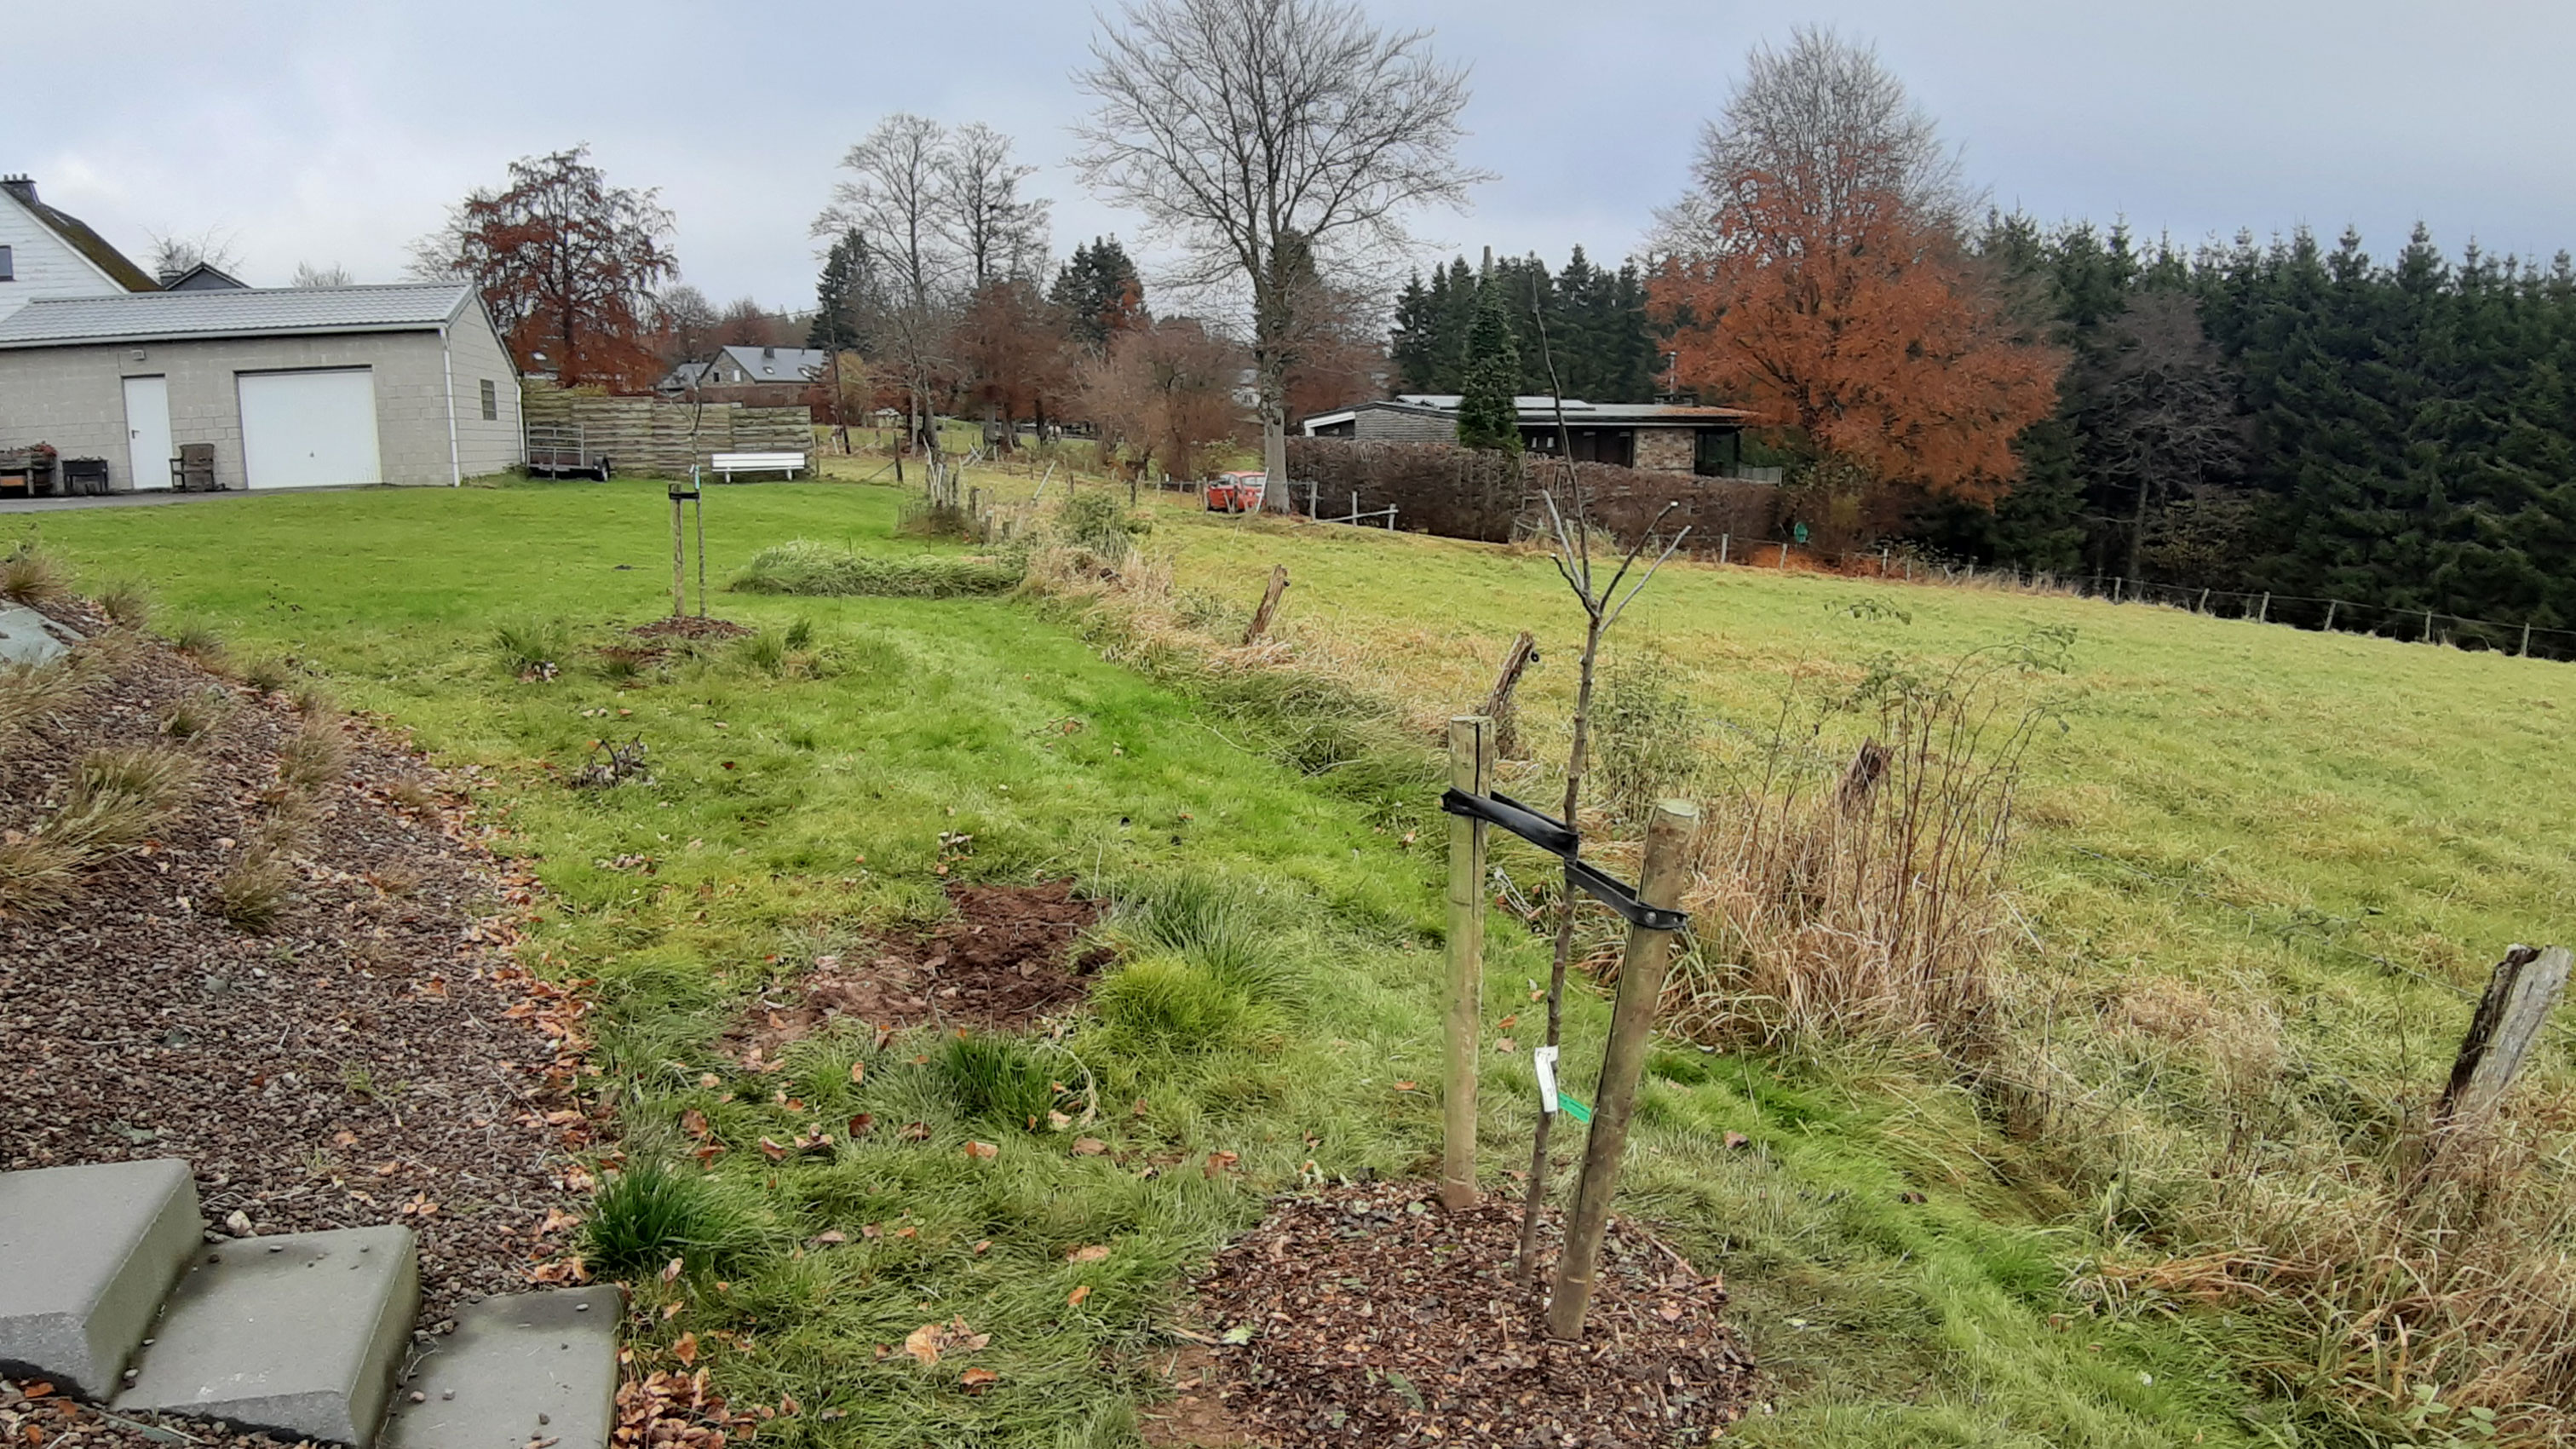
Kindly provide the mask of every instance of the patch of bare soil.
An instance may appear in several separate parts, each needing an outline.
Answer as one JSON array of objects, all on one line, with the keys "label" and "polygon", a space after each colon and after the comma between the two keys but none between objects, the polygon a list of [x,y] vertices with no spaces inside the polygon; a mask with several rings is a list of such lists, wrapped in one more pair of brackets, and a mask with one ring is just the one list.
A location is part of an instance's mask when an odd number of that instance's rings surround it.
[{"label": "patch of bare soil", "polygon": [[1070,880],[1025,885],[949,885],[947,892],[956,915],[915,936],[895,936],[875,944],[863,961],[848,955],[823,955],[797,984],[765,997],[755,1015],[726,1035],[727,1046],[750,1062],[775,1061],[779,1050],[842,1017],[889,1029],[926,1021],[992,1028],[1017,1028],[1081,999],[1111,955],[1103,948],[1076,951],[1077,940],[1100,917],[1099,903],[1075,897]]},{"label": "patch of bare soil", "polygon": [[721,639],[737,637],[753,633],[753,629],[719,618],[683,615],[662,617],[631,629],[631,635],[651,638]]},{"label": "patch of bare soil", "polygon": [[[400,1222],[417,1231],[428,1320],[470,1295],[526,1289],[535,1263],[562,1253],[570,1148],[587,1141],[590,1125],[565,1094],[579,1069],[581,1004],[513,967],[504,951],[531,883],[500,872],[444,782],[396,737],[358,718],[327,714],[305,722],[286,701],[208,673],[158,642],[119,635],[88,646],[102,663],[80,695],[0,744],[0,833],[33,834],[52,817],[85,753],[102,746],[167,746],[193,761],[199,778],[184,806],[136,847],[84,867],[80,899],[48,914],[0,917],[0,1170],[143,1158],[184,1158],[193,1167],[206,1216],[219,1232],[274,1233]],[[276,917],[254,932],[217,916],[218,884],[258,838],[279,833],[280,750],[308,728],[338,739],[346,768],[304,773],[279,861],[288,893]],[[213,724],[185,741],[163,727],[181,700]],[[86,605],[48,609],[88,632],[106,627]]]},{"label": "patch of bare soil", "polygon": [[[1260,1226],[1220,1254],[1200,1282],[1196,1306],[1207,1356],[1168,1407],[1154,1411],[1147,1442],[1159,1445],[1361,1446],[1478,1444],[1578,1449],[1707,1443],[1741,1417],[1753,1391],[1752,1359],[1719,1316],[1726,1290],[1633,1224],[1616,1221],[1605,1242],[1583,1343],[1559,1343],[1545,1336],[1542,1297],[1518,1288],[1508,1266],[1518,1238],[1518,1204],[1494,1199],[1460,1214],[1443,1211],[1428,1185],[1403,1183],[1337,1188],[1281,1200]],[[1557,1241],[1551,1220],[1542,1251],[1551,1258]]]}]

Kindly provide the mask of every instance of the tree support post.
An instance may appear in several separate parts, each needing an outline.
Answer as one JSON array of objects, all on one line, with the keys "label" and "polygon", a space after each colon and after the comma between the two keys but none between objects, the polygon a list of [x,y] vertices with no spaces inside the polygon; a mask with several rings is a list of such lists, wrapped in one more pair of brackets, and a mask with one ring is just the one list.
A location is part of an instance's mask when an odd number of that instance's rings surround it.
[{"label": "tree support post", "polygon": [[1289,580],[1285,565],[1276,565],[1262,599],[1243,639],[1246,646],[1259,642],[1268,632]]},{"label": "tree support post", "polygon": [[1721,552],[1718,562],[1722,565],[1728,563],[1731,543],[1731,534],[1721,533]]},{"label": "tree support post", "polygon": [[682,496],[675,488],[670,496],[673,549],[673,602],[672,615],[675,619],[685,616],[685,550],[684,505]]},{"label": "tree support post", "polygon": [[[1569,1341],[1580,1337],[1623,1156],[1635,1098],[1663,990],[1674,933],[1632,925],[1621,964],[1609,1042],[1605,1054],[1574,1207],[1553,1280],[1548,1308],[1550,1337]],[[1659,800],[1648,828],[1639,900],[1648,906],[1677,907],[1688,872],[1689,847],[1700,820],[1698,809],[1687,801]]]},{"label": "tree support post", "polygon": [[[1455,814],[1449,816],[1447,922],[1448,991],[1444,1024],[1443,1148],[1440,1196],[1448,1210],[1461,1211],[1477,1204],[1476,1168],[1478,1051],[1482,1012],[1482,954],[1487,824]],[[1477,796],[1489,795],[1495,755],[1493,720],[1473,715],[1453,717],[1449,725],[1450,785],[1457,790]]]}]

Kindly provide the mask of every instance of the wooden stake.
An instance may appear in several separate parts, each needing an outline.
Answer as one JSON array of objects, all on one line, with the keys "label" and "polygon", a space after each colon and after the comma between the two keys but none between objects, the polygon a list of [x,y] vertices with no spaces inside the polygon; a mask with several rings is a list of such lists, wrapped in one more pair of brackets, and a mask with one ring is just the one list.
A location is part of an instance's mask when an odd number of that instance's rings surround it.
[{"label": "wooden stake", "polygon": [[2336,613],[2339,607],[2339,600],[2330,599],[2328,613],[2325,620],[2324,629],[2329,632],[2333,631]]},{"label": "wooden stake", "polygon": [[2567,947],[2537,948],[2515,944],[2495,968],[2472,1019],[2445,1090],[2433,1114],[2436,1127],[2478,1118],[2495,1106],[2514,1083],[2539,1036],[2547,1016],[2567,987],[2572,954]]},{"label": "wooden stake", "polygon": [[1248,646],[1258,642],[1266,635],[1272,624],[1274,616],[1289,581],[1287,568],[1283,565],[1276,565],[1260,604],[1244,638],[1244,644]]},{"label": "wooden stake", "polygon": [[2522,629],[2521,642],[2519,653],[2520,657],[2528,657],[2532,624],[2527,620]]},{"label": "wooden stake", "polygon": [[686,609],[684,592],[685,562],[683,500],[675,493],[671,496],[672,530],[674,567],[672,617],[677,618],[684,617]]},{"label": "wooden stake", "polygon": [[1493,723],[1493,749],[1497,758],[1509,759],[1517,757],[1518,744],[1514,695],[1521,676],[1537,655],[1533,634],[1522,630],[1509,652],[1482,712]]},{"label": "wooden stake", "polygon": [[[1448,995],[1444,1027],[1443,1165],[1440,1192],[1443,1205],[1455,1212],[1474,1206],[1479,1199],[1476,1176],[1478,1053],[1482,1012],[1482,953],[1487,825],[1454,814],[1449,817],[1447,929]],[[1453,788],[1479,796],[1489,794],[1496,745],[1493,721],[1483,716],[1458,716],[1449,723],[1450,781]]]},{"label": "wooden stake", "polygon": [[2422,642],[2428,644],[2433,643],[2434,631],[2434,611],[2428,607],[2426,614],[2426,620]]},{"label": "wooden stake", "polygon": [[1731,534],[1721,533],[1721,552],[1719,561],[1721,565],[1726,564],[1729,560],[1729,552],[1731,544]]},{"label": "wooden stake", "polygon": [[[1634,1101],[1664,985],[1674,933],[1631,926],[1620,970],[1610,1036],[1602,1066],[1575,1204],[1554,1277],[1548,1309],[1548,1332],[1559,1340],[1579,1339],[1620,1170]],[[1658,801],[1648,829],[1639,899],[1647,905],[1669,908],[1677,905],[1688,874],[1689,846],[1700,819],[1697,807],[1685,801]]]},{"label": "wooden stake", "polygon": [[1780,546],[1779,568],[1784,571],[1787,567],[1790,544],[1784,540]]}]

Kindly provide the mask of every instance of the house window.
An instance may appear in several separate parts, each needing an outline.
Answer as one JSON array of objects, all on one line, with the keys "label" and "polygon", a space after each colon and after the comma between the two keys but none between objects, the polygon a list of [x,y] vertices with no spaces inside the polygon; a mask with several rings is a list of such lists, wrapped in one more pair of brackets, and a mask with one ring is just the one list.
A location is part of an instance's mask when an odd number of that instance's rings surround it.
[{"label": "house window", "polygon": [[494,421],[498,419],[497,390],[496,381],[484,378],[480,383],[480,398],[482,418],[487,421]]},{"label": "house window", "polygon": [[12,248],[6,245],[0,245],[0,281],[14,281],[14,270]]}]

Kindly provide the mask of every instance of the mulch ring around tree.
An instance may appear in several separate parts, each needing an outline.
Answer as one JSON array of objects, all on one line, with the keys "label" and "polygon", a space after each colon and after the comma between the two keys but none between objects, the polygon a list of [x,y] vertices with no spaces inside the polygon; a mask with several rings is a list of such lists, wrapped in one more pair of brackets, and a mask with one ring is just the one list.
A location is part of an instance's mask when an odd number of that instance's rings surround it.
[{"label": "mulch ring around tree", "polygon": [[756,632],[750,628],[719,618],[681,615],[662,617],[631,629],[629,633],[635,636],[649,638],[724,639],[743,636]]},{"label": "mulch ring around tree", "polygon": [[1080,945],[1082,934],[1100,919],[1101,903],[1076,896],[1070,880],[1030,884],[949,885],[946,891],[955,915],[916,934],[895,934],[856,951],[818,956],[803,979],[763,995],[752,1016],[726,1034],[725,1047],[752,1065],[775,1061],[780,1050],[841,1018],[894,1029],[926,1021],[998,1029],[1016,1028],[1061,1010],[1086,996],[1100,968],[1114,958],[1106,948]]},{"label": "mulch ring around tree", "polygon": [[[1262,1225],[1221,1252],[1199,1282],[1192,1335],[1204,1345],[1174,1402],[1149,1409],[1148,1442],[1158,1445],[1366,1446],[1479,1444],[1578,1449],[1708,1443],[1741,1417],[1755,1390],[1753,1360],[1719,1316],[1726,1290],[1634,1224],[1616,1220],[1605,1241],[1583,1342],[1557,1343],[1544,1333],[1543,1294],[1521,1290],[1510,1269],[1519,1229],[1519,1204],[1495,1198],[1459,1214],[1443,1210],[1429,1184],[1409,1182],[1332,1188],[1280,1200]],[[1543,1290],[1559,1237],[1553,1214],[1543,1230],[1539,1279]]]},{"label": "mulch ring around tree", "polygon": [[[181,806],[138,843],[80,867],[77,898],[57,909],[0,914],[0,1170],[171,1157],[189,1162],[212,1231],[237,1237],[397,1223],[418,1233],[425,1323],[477,1295],[524,1290],[568,1249],[593,1122],[568,1094],[582,1070],[581,1002],[515,966],[508,953],[534,882],[499,869],[454,787],[390,731],[316,702],[305,715],[285,699],[205,670],[160,642],[119,632],[84,604],[47,604],[47,611],[96,640],[73,651],[82,686],[0,745],[0,840],[40,837],[93,751],[166,750],[183,758],[192,781]],[[226,917],[226,883],[249,856],[270,850],[284,889],[272,915],[247,926]],[[281,751],[316,752],[337,761],[290,790],[280,771]],[[182,708],[202,723],[184,732],[170,726]]]}]

